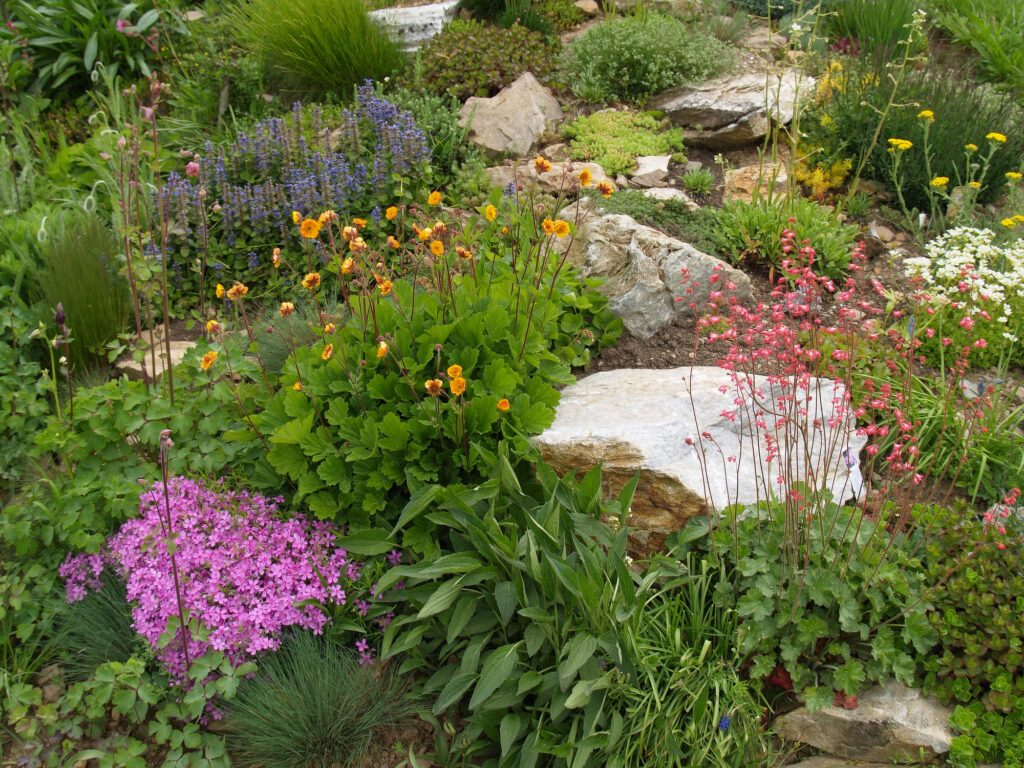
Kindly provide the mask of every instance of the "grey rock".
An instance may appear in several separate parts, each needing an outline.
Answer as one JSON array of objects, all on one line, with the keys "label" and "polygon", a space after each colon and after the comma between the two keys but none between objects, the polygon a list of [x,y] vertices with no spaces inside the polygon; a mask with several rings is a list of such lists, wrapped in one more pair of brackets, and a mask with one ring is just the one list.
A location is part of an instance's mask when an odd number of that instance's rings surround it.
[{"label": "grey rock", "polygon": [[667,177],[669,164],[672,156],[666,155],[660,156],[641,156],[636,158],[637,168],[631,175],[631,180],[634,184],[644,187],[652,187],[657,186]]},{"label": "grey rock", "polygon": [[642,190],[643,194],[650,198],[661,201],[666,201],[670,200],[683,202],[686,206],[688,210],[695,211],[700,209],[700,206],[696,203],[682,190],[671,187],[656,187]]},{"label": "grey rock", "polygon": [[757,198],[766,199],[770,196],[772,200],[779,200],[785,197],[788,191],[788,173],[784,163],[765,163],[761,165],[755,165],[726,170],[724,176],[724,188],[723,197],[725,201],[737,200],[748,203]]},{"label": "grey rock", "polygon": [[685,172],[688,173],[698,171],[703,168],[703,162],[693,160],[689,161],[685,164]]},{"label": "grey rock", "polygon": [[[627,331],[639,338],[647,338],[673,322],[678,312],[691,311],[688,305],[693,300],[700,306],[707,303],[710,291],[709,277],[717,266],[722,282],[733,282],[737,287],[735,296],[748,300],[751,296],[750,280],[744,273],[678,239],[673,238],[653,228],[641,225],[627,215],[611,214],[583,220],[571,242],[557,240],[553,246],[559,252],[567,251],[567,261],[582,270],[584,275],[606,278],[598,289],[609,298],[609,310],[622,319]],[[695,295],[689,297],[685,292],[687,286],[681,284],[683,267],[688,268],[691,279],[700,283]],[[675,302],[676,297],[685,297],[686,301]]]},{"label": "grey rock", "polygon": [[841,758],[852,760],[886,762],[898,761],[909,762],[917,761],[922,750],[926,757],[934,757],[948,752],[954,733],[949,725],[952,710],[897,681],[888,681],[885,685],[872,687],[859,696],[858,706],[850,710],[830,705],[812,714],[804,706],[775,720],[775,730],[783,739],[810,745]]},{"label": "grey rock", "polygon": [[550,90],[541,84],[530,72],[523,74],[513,83],[491,98],[470,97],[459,112],[459,125],[464,127],[471,121],[470,139],[494,157],[511,152],[521,156],[528,153],[545,131],[555,126],[563,117],[562,109]]},{"label": "grey rock", "polygon": [[586,168],[590,170],[592,177],[592,187],[601,181],[607,181],[615,185],[607,175],[602,167],[596,163],[566,162],[553,162],[551,170],[538,174],[532,160],[516,166],[502,165],[486,168],[485,172],[495,185],[504,187],[513,182],[525,188],[532,187],[539,191],[556,195],[563,191],[572,192],[578,185],[579,174]]},{"label": "grey rock", "polygon": [[[158,378],[167,370],[167,351],[163,342],[158,342],[156,349],[156,362],[154,371],[153,357],[150,351],[146,352],[145,361],[146,371],[151,379]],[[142,364],[130,355],[126,355],[115,361],[115,369],[120,373],[127,375],[129,379],[140,380],[144,379]],[[172,341],[170,343],[170,362],[171,366],[179,365],[188,351],[196,346],[195,342],[189,341]]]},{"label": "grey rock", "polygon": [[443,2],[409,7],[392,7],[370,11],[367,15],[382,28],[406,51],[415,50],[421,45],[440,33],[456,14],[459,0],[444,0]]},{"label": "grey rock", "polygon": [[[585,471],[601,463],[605,490],[614,494],[638,472],[639,478],[628,521],[641,535],[633,540],[649,551],[659,548],[667,535],[709,509],[719,510],[731,503],[755,503],[761,484],[770,485],[771,467],[764,463],[764,436],[738,417],[734,422],[720,413],[737,409],[733,399],[739,395],[730,372],[716,366],[654,370],[623,369],[590,375],[563,390],[552,427],[533,439],[543,458],[561,472]],[[850,488],[849,472],[838,451],[823,453],[823,446],[851,444],[858,452],[867,439],[855,436],[855,418],[839,419],[834,427],[822,426],[809,441],[781,440],[782,445],[800,445],[800,450],[777,460],[802,465],[806,460],[819,469],[820,487],[832,489],[834,498],[844,498]],[[833,401],[843,386],[824,378],[811,381],[807,394],[811,401],[807,409],[826,423],[834,411]],[[716,466],[728,456],[736,457],[736,472],[709,472],[705,480],[702,469],[701,448],[713,453]],[[756,377],[753,387],[768,387],[765,379]]]},{"label": "grey rock", "polygon": [[725,149],[749,145],[764,137],[773,121],[779,124],[786,124],[792,120],[799,95],[813,93],[814,79],[807,77],[801,77],[792,69],[777,75],[746,74],[725,76],[694,87],[683,87],[671,89],[655,97],[650,104],[651,109],[662,111],[675,124],[689,128],[701,128],[699,133],[687,134],[689,143],[714,149]]},{"label": "grey rock", "polygon": [[594,0],[575,0],[573,5],[578,8],[589,17],[597,16],[601,11],[599,4]]}]

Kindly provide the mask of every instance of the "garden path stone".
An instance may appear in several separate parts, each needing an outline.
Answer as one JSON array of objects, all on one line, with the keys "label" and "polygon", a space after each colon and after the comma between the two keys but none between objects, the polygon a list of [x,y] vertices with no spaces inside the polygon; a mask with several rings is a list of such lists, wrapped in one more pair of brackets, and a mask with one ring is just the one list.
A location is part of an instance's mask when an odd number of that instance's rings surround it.
[{"label": "garden path stone", "polygon": [[687,133],[687,144],[713,149],[728,149],[752,144],[765,136],[772,121],[784,125],[792,120],[798,97],[813,94],[814,80],[789,69],[777,75],[748,73],[717,78],[697,86],[672,88],[653,98],[649,108],[661,111],[675,124],[696,130]]},{"label": "garden path stone", "polygon": [[810,745],[841,758],[852,760],[883,762],[917,762],[922,749],[926,759],[948,753],[954,733],[948,723],[952,710],[927,697],[918,689],[912,689],[892,679],[882,686],[875,686],[860,694],[858,707],[850,709],[829,705],[814,713],[802,707],[777,719],[774,724],[776,733],[786,740]]},{"label": "garden path stone", "polygon": [[631,175],[631,182],[642,187],[657,187],[668,175],[668,170],[671,156],[666,155],[658,156],[640,156],[636,158],[637,168]]},{"label": "garden path stone", "polygon": [[537,191],[557,195],[562,191],[570,192],[578,186],[578,176],[585,168],[590,170],[593,178],[591,188],[601,181],[609,181],[615,189],[615,184],[607,175],[599,164],[587,162],[552,162],[550,171],[537,173],[532,158],[517,166],[503,165],[486,168],[485,172],[495,186],[506,187],[514,182],[526,189],[532,187]]},{"label": "garden path stone", "polygon": [[[129,379],[138,381],[143,379],[143,372],[141,363],[137,361],[129,354],[115,361],[115,367],[118,372],[127,375]],[[159,378],[166,370],[167,351],[162,341],[157,346],[155,376],[154,374],[152,357],[148,350],[146,356],[146,369],[151,378]],[[197,345],[194,341],[172,341],[170,343],[170,358],[172,367],[179,365],[188,351]]]},{"label": "garden path stone", "polygon": [[[755,503],[759,487],[772,486],[763,435],[754,442],[738,417],[734,422],[720,413],[737,408],[733,402],[737,394],[728,371],[715,366],[655,370],[621,369],[594,374],[563,390],[552,427],[532,440],[544,460],[561,473],[572,471],[584,472],[601,463],[604,491],[616,494],[637,472],[639,479],[630,510],[631,549],[645,554],[661,549],[667,536],[710,508],[718,511],[732,502]],[[821,467],[822,486],[828,486],[838,501],[852,495],[849,471],[837,450],[829,467],[821,455],[823,445],[850,444],[856,456],[867,441],[855,435],[854,418],[814,434],[807,447],[812,464]],[[810,382],[808,412],[818,414],[825,425],[833,413],[833,399],[842,385],[823,378]],[[710,452],[716,443],[725,455],[738,458],[728,478],[723,472],[710,471],[708,493],[702,475],[699,434],[710,433],[703,443]],[[778,462],[804,463],[802,450],[795,456],[780,456]],[[709,463],[718,466],[726,460],[716,453]],[[758,376],[754,386],[765,384]]]},{"label": "garden path stone", "polygon": [[724,201],[736,200],[749,203],[756,198],[768,199],[770,193],[772,200],[779,200],[786,197],[788,189],[788,172],[784,163],[765,163],[756,165],[727,169],[724,174],[724,186],[723,197]]},{"label": "garden path stone", "polygon": [[546,131],[551,129],[564,118],[561,107],[550,90],[539,82],[532,73],[526,72],[492,98],[470,97],[459,112],[459,125],[464,128],[472,119],[469,139],[480,146],[485,152],[493,156],[499,156],[510,153],[520,156],[526,155]]},{"label": "garden path stone", "polygon": [[455,16],[459,0],[444,0],[443,2],[409,7],[393,7],[374,10],[367,14],[380,26],[406,51],[413,51],[441,32],[444,28]]},{"label": "garden path stone", "polygon": [[[597,289],[609,298],[609,310],[622,320],[627,330],[636,338],[648,338],[674,321],[679,313],[692,311],[687,304],[694,300],[701,306],[707,303],[711,287],[709,279],[716,267],[723,281],[736,284],[735,294],[741,301],[752,297],[750,279],[742,272],[684,242],[653,228],[641,225],[629,216],[621,214],[609,214],[584,219],[572,240],[553,241],[553,249],[560,253],[567,253],[568,262],[581,270],[583,275],[606,278]],[[688,269],[691,279],[701,283],[692,297],[685,293],[687,287],[681,284],[683,266]],[[686,300],[676,302],[677,296]]]}]

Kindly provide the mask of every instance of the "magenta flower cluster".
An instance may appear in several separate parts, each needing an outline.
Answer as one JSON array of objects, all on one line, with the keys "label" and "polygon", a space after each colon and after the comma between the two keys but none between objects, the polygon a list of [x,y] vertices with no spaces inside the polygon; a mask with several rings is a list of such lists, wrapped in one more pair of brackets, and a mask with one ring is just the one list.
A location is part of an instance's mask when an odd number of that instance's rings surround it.
[{"label": "magenta flower cluster", "polygon": [[[274,500],[246,492],[209,487],[178,476],[168,481],[169,511],[183,605],[189,621],[197,620],[205,632],[188,636],[189,655],[194,660],[210,649],[221,651],[237,663],[280,645],[281,631],[288,627],[301,627],[318,634],[329,619],[316,604],[296,605],[305,599],[327,604],[346,605],[347,591],[360,576],[360,564],[350,560],[346,551],[336,545],[337,531],[331,524],[297,516],[282,520]],[[167,532],[163,486],[159,483],[140,497],[140,517],[128,521],[108,543],[105,555],[77,555],[62,565],[69,603],[82,598],[88,590],[96,587],[105,562],[125,579],[136,631],[150,643],[174,681],[186,683],[185,657],[178,634],[163,648],[158,648],[159,640],[178,611]]]}]

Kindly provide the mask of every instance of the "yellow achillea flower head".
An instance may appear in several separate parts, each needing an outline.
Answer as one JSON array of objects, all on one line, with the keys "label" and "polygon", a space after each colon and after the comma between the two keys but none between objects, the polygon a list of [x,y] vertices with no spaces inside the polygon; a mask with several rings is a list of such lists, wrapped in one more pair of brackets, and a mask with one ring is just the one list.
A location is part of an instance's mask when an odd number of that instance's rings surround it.
[{"label": "yellow achillea flower head", "polygon": [[450,388],[453,395],[458,396],[462,395],[465,391],[466,387],[466,380],[461,377],[455,377],[450,382]]},{"label": "yellow achillea flower head", "polygon": [[379,342],[378,347],[376,352],[376,356],[378,359],[384,357],[388,354],[389,348],[388,344],[383,340]]},{"label": "yellow achillea flower head", "polygon": [[385,216],[386,220],[390,221],[394,220],[397,216],[398,210],[396,206],[389,206],[385,211]]},{"label": "yellow achillea flower head", "polygon": [[430,245],[430,250],[434,256],[439,257],[444,254],[444,246],[442,242],[438,240],[433,240]]},{"label": "yellow achillea flower head", "polygon": [[1012,218],[1004,218],[1000,223],[1005,227],[1009,229],[1015,227],[1017,222]]},{"label": "yellow achillea flower head", "polygon": [[204,354],[200,362],[201,370],[208,371],[216,360],[218,356],[218,352],[214,350],[210,350]]},{"label": "yellow achillea flower head", "polygon": [[496,219],[497,215],[497,210],[494,205],[487,205],[484,211],[484,215],[487,220],[492,222]]},{"label": "yellow achillea flower head", "polygon": [[605,178],[597,183],[597,188],[603,197],[607,198],[611,197],[614,191],[614,187],[610,181]]},{"label": "yellow achillea flower head", "polygon": [[435,190],[428,196],[427,203],[432,206],[435,206],[440,204],[442,200],[442,196],[439,191]]},{"label": "yellow achillea flower head", "polygon": [[913,145],[913,143],[905,139],[891,138],[887,141],[892,147],[898,150],[903,151],[909,150]]},{"label": "yellow achillea flower head", "polygon": [[318,237],[322,225],[317,220],[311,219],[304,219],[300,225],[300,233],[303,238],[310,239],[314,239]]},{"label": "yellow achillea flower head", "polygon": [[556,237],[560,239],[568,235],[570,231],[570,225],[565,220],[556,220],[553,224],[553,231]]},{"label": "yellow achillea flower head", "polygon": [[934,122],[934,112],[931,110],[923,110],[918,113],[917,117],[924,119],[930,122]]},{"label": "yellow achillea flower head", "polygon": [[303,279],[301,283],[302,287],[308,290],[315,290],[321,283],[321,275],[317,272],[309,272]]},{"label": "yellow achillea flower head", "polygon": [[973,153],[978,151],[978,145],[971,143],[965,144],[965,150],[969,153]]},{"label": "yellow achillea flower head", "polygon": [[333,344],[327,344],[321,354],[321,358],[325,361],[329,360],[333,356],[334,352],[334,348]]},{"label": "yellow achillea flower head", "polygon": [[534,160],[534,167],[537,174],[545,173],[551,170],[551,162],[542,156],[537,156]]},{"label": "yellow achillea flower head", "polygon": [[498,401],[497,405],[497,409],[502,412],[508,411],[510,408],[510,404],[509,399],[503,398]]},{"label": "yellow achillea flower head", "polygon": [[1018,214],[1014,216],[1013,215],[1013,219],[1017,222],[1020,223],[1024,223],[1024,215]]},{"label": "yellow achillea flower head", "polygon": [[985,139],[1000,143],[1004,143],[1007,141],[1007,137],[1004,134],[996,132],[991,132],[986,135]]},{"label": "yellow achillea flower head", "polygon": [[579,184],[584,187],[589,187],[592,183],[592,173],[589,168],[584,168],[579,175]]},{"label": "yellow achillea flower head", "polygon": [[1006,178],[1012,181],[1016,181],[1022,179],[1022,175],[1020,172],[1010,171],[1005,174]]},{"label": "yellow achillea flower head", "polygon": [[462,366],[454,364],[447,368],[446,373],[451,378],[456,378],[461,376],[463,371]]},{"label": "yellow achillea flower head", "polygon": [[970,181],[967,186],[973,189],[980,189],[982,185],[981,184],[980,182],[976,181]]},{"label": "yellow achillea flower head", "polygon": [[930,186],[935,187],[945,187],[949,182],[949,178],[942,176],[937,176],[930,181]]},{"label": "yellow achillea flower head", "polygon": [[425,382],[425,387],[428,393],[429,394],[434,397],[439,397],[441,392],[442,382],[437,379],[432,379]]},{"label": "yellow achillea flower head", "polygon": [[293,313],[295,308],[293,302],[281,302],[279,309],[280,315],[285,318],[290,317]]}]

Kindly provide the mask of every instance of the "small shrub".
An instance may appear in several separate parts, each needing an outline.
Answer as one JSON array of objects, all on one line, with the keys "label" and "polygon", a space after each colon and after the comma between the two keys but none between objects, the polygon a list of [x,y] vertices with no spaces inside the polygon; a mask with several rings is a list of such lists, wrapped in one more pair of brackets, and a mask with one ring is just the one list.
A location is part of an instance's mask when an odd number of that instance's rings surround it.
[{"label": "small shrub", "polygon": [[901,44],[908,39],[908,29],[918,5],[914,0],[848,0],[834,4],[833,12],[826,17],[833,38],[843,38],[855,42],[861,51],[879,62],[898,60],[902,55],[900,51]]},{"label": "small shrub", "polygon": [[430,152],[430,164],[434,186],[447,186],[458,173],[461,167],[476,160],[480,155],[479,149],[468,140],[468,127],[459,127],[459,114],[462,104],[456,97],[449,95],[438,95],[422,90],[412,90],[401,88],[387,94],[387,100],[411,114],[416,125],[424,133]]},{"label": "small shrub", "polygon": [[396,43],[369,18],[361,0],[298,0],[284,4],[273,0],[245,0],[231,11],[231,18],[240,41],[266,68],[272,85],[290,95],[323,100],[330,94],[348,101],[356,87],[367,79],[382,80],[400,70],[404,64],[404,58]]},{"label": "small shrub", "polygon": [[306,632],[298,632],[285,640],[278,650],[261,657],[257,674],[242,683],[230,708],[227,745],[234,764],[267,768],[346,768],[363,764],[368,749],[414,711],[415,701],[406,691],[404,683],[391,669],[362,664],[357,654]]},{"label": "small shrub", "polygon": [[598,163],[611,176],[635,170],[637,156],[670,154],[684,149],[682,128],[668,128],[665,123],[650,115],[627,111],[605,110],[586,117],[581,117],[565,128],[565,136],[570,139],[570,150],[572,159]]},{"label": "small shrub", "polygon": [[550,82],[559,48],[558,44],[521,25],[514,25],[508,28],[486,26],[476,21],[456,19],[440,34],[430,40],[421,49],[422,74],[425,86],[436,93],[450,95],[462,100],[472,96],[492,96],[528,70],[542,82]]},{"label": "small shrub", "polygon": [[715,209],[703,208],[692,212],[683,202],[673,200],[657,201],[636,190],[621,190],[616,192],[610,198],[598,200],[599,206],[603,212],[629,215],[640,223],[660,229],[673,236],[686,241],[704,252],[711,253],[715,251],[715,230],[717,219]]},{"label": "small shrub", "polygon": [[589,30],[573,43],[565,58],[563,66],[567,73],[570,87],[577,96],[591,102],[618,100],[638,101],[671,87],[709,77],[729,66],[733,57],[732,49],[705,32],[691,28],[678,19],[654,12],[607,21]]},{"label": "small shrub", "polygon": [[1002,0],[936,0],[933,5],[936,24],[947,31],[957,42],[972,49],[980,59],[981,69],[986,78],[1006,89],[1020,101],[1024,92],[1024,9],[1017,3],[1007,3]]},{"label": "small shrub", "polygon": [[120,270],[123,259],[123,242],[98,216],[90,214],[73,214],[63,223],[63,231],[42,247],[42,264],[35,277],[43,301],[51,308],[61,303],[65,309],[72,339],[67,355],[71,366],[105,360],[105,345],[116,338],[126,327],[131,316],[131,300],[126,279],[121,276]]},{"label": "small shrub", "polygon": [[810,239],[817,252],[814,269],[834,279],[844,276],[857,230],[855,226],[842,224],[833,212],[803,197],[792,197],[780,203],[770,203],[762,199],[753,202],[729,201],[717,212],[716,243],[735,265],[756,265],[773,270],[779,270],[785,257],[781,240],[783,230],[792,229],[796,231],[798,240]]},{"label": "small shrub", "polygon": [[570,0],[539,0],[534,4],[538,12],[548,19],[556,32],[566,32],[586,20],[586,14]]}]

